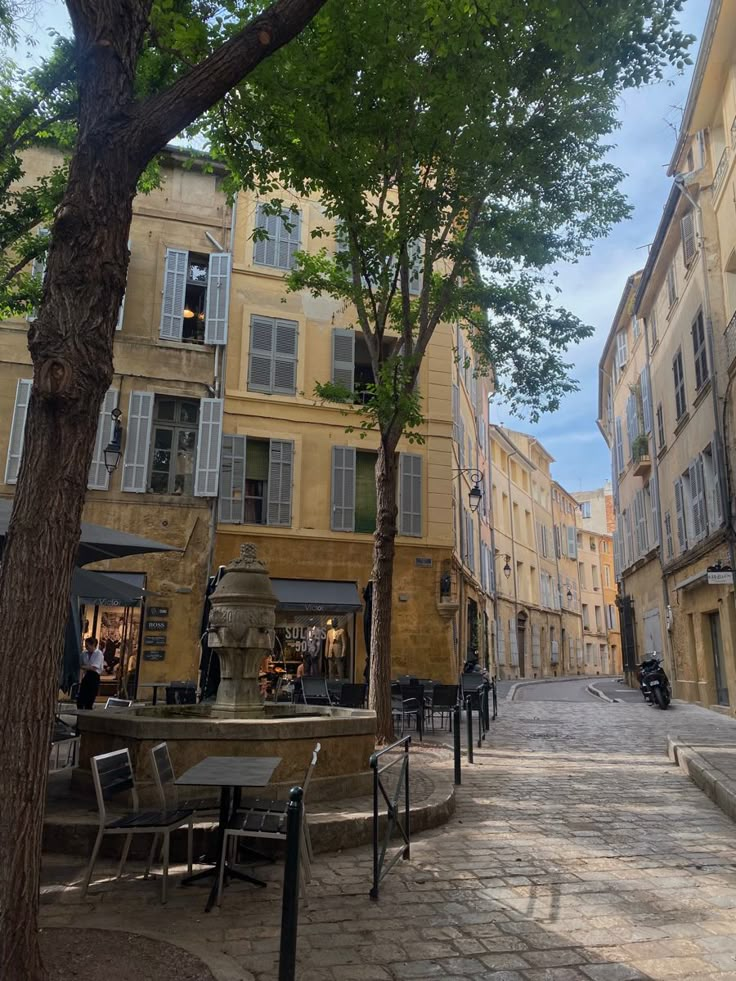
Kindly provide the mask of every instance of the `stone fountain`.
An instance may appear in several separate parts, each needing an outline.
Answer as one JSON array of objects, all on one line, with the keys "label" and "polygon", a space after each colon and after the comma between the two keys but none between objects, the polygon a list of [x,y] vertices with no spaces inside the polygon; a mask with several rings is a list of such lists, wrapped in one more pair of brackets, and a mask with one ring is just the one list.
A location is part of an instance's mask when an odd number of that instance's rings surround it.
[{"label": "stone fountain", "polygon": [[316,741],[323,747],[310,789],[311,800],[341,799],[370,793],[372,784],[368,761],[375,744],[375,713],[368,710],[263,702],[258,685],[259,666],[273,648],[277,601],[265,563],[257,558],[255,544],[241,544],[240,556],[225,567],[225,572],[212,596],[207,642],[220,656],[221,679],[215,704],[138,706],[110,713],[99,709],[79,716],[81,739],[79,765],[72,775],[72,787],[83,794],[91,791],[90,757],[127,746],[130,750],[143,803],[154,803],[155,797],[149,757],[150,747],[166,740],[175,770],[178,774],[208,756],[279,756],[281,760],[269,789],[259,791],[260,796],[284,796],[289,787],[302,779]]}]

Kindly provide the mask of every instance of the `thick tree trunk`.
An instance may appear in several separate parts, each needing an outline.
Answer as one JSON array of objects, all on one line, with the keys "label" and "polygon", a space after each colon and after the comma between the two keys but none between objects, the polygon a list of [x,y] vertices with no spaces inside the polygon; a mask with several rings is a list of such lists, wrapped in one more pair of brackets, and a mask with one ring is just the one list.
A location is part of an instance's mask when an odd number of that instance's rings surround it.
[{"label": "thick tree trunk", "polygon": [[377,714],[377,743],[389,743],[393,737],[391,706],[391,645],[393,568],[397,527],[397,469],[396,452],[397,438],[384,438],[379,449],[376,468],[377,514],[372,577],[373,593],[369,701],[369,706]]}]

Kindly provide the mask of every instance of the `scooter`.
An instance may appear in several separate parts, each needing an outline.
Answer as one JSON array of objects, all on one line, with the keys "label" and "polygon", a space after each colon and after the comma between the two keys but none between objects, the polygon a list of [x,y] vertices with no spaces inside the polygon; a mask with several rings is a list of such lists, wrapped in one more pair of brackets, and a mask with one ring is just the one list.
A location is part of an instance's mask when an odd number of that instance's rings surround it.
[{"label": "scooter", "polygon": [[671,687],[666,673],[656,652],[650,652],[645,655],[645,659],[639,666],[639,679],[640,689],[645,700],[652,705],[656,705],[663,710],[667,709],[671,701]]}]

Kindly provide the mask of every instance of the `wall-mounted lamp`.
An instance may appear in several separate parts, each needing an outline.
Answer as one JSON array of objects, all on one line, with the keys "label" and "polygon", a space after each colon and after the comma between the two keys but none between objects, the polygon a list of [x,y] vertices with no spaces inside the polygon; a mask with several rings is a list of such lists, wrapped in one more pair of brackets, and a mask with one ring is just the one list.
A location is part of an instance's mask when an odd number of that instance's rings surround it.
[{"label": "wall-mounted lamp", "polygon": [[477,512],[483,497],[483,491],[482,487],[483,481],[483,475],[480,471],[472,469],[459,469],[454,472],[468,475],[469,479],[473,484],[468,495],[469,505],[471,512]]},{"label": "wall-mounted lamp", "polygon": [[104,463],[107,471],[110,475],[118,468],[122,454],[122,450],[121,446],[123,429],[120,420],[122,416],[120,409],[116,407],[111,413],[111,417],[113,421],[113,429],[112,438],[104,450]]},{"label": "wall-mounted lamp", "polygon": [[566,595],[567,601],[569,606],[572,602],[573,596],[572,591],[568,588]]},{"label": "wall-mounted lamp", "polygon": [[503,568],[503,572],[507,579],[510,578],[512,572],[510,562],[510,556],[506,554],[505,559],[505,564]]}]

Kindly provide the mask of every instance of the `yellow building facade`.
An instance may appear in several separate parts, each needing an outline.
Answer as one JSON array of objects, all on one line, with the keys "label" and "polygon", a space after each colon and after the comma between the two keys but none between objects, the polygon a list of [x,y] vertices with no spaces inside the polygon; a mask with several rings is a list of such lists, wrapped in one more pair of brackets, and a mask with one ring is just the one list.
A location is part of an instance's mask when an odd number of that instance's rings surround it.
[{"label": "yellow building facade", "polygon": [[[213,304],[224,280],[213,276],[216,255],[227,254],[232,219],[217,170],[206,173],[178,152],[164,156],[161,188],[136,198],[130,237],[130,263],[125,300],[119,316],[114,346],[114,380],[102,406],[83,520],[141,535],[178,549],[165,554],[144,554],[97,565],[147,591],[146,607],[125,606],[116,600],[114,588],[82,599],[85,634],[113,642],[120,661],[118,676],[106,679],[107,693],[112,695],[123,679],[145,698],[152,694],[144,685],[168,679],[193,680],[197,678],[202,601],[207,582],[214,499],[201,452],[206,441],[222,346],[204,342],[227,314],[227,303]],[[20,318],[0,323],[0,454],[3,497],[11,497],[21,464],[25,414],[32,373],[26,342],[27,320]],[[108,475],[102,454],[113,433],[112,409],[122,411],[123,459],[118,471]],[[23,159],[29,180],[48,172],[59,160],[51,151],[33,150]],[[177,292],[178,316],[168,306],[173,292]],[[185,319],[181,314],[188,302],[193,316]]]}]

